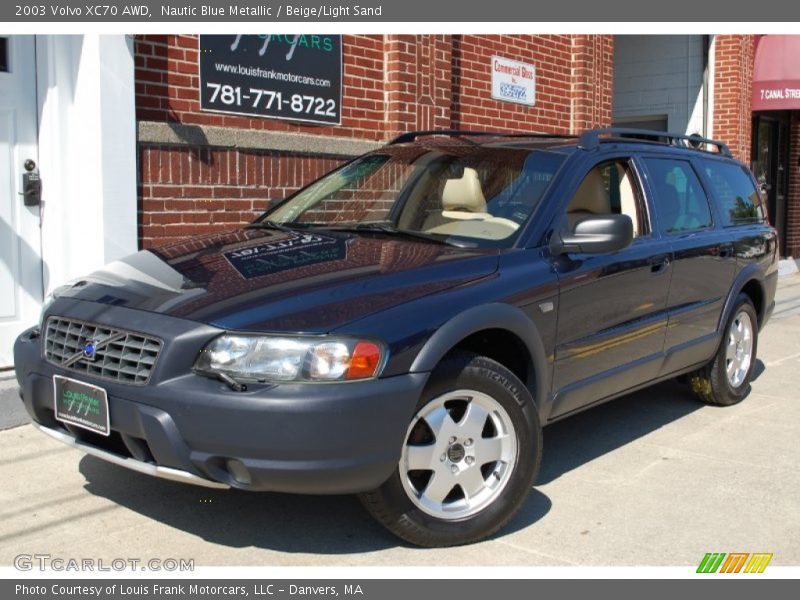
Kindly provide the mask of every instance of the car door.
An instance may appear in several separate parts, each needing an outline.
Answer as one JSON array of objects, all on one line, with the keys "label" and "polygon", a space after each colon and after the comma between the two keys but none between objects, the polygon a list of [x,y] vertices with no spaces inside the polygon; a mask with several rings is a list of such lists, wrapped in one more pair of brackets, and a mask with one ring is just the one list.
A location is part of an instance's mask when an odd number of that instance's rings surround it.
[{"label": "car door", "polygon": [[655,377],[660,369],[666,325],[666,306],[671,274],[671,252],[668,244],[652,229],[646,198],[642,189],[639,165],[628,156],[615,156],[592,164],[556,219],[554,227],[569,228],[581,214],[621,213],[630,215],[634,223],[634,240],[630,246],[618,252],[603,254],[567,254],[551,258],[560,285],[557,341],[554,360],[554,406],[552,417],[562,416],[589,404],[641,384]]},{"label": "car door", "polygon": [[714,216],[706,190],[690,158],[671,156],[649,156],[642,159],[660,233],[669,241],[673,255],[672,282],[667,302],[668,320],[665,342],[665,359],[661,374],[667,374],[706,360],[712,356],[718,344],[717,327],[719,317],[734,277],[733,247],[730,235],[720,228],[715,227]]}]

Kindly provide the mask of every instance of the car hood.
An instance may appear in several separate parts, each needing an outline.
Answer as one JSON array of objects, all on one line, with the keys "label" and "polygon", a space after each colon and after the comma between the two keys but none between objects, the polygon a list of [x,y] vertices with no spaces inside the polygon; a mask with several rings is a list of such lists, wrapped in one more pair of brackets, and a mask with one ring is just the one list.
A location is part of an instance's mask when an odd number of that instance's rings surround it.
[{"label": "car hood", "polygon": [[488,276],[497,270],[497,251],[464,249],[422,241],[388,238],[382,234],[355,234],[326,231],[304,231],[292,232],[248,229],[190,239],[180,243],[141,252],[115,262],[79,281],[59,295],[153,312],[198,321],[227,329],[261,331],[324,333],[378,311]]}]

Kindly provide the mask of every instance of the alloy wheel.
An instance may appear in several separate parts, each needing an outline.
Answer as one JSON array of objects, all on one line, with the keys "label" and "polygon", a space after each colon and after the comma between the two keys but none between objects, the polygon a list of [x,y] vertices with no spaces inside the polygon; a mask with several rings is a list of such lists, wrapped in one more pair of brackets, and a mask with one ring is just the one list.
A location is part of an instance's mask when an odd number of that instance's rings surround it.
[{"label": "alloy wheel", "polygon": [[732,321],[728,331],[728,337],[726,349],[725,365],[728,381],[732,388],[737,388],[745,381],[751,365],[753,348],[753,325],[750,315],[744,311],[740,311]]},{"label": "alloy wheel", "polygon": [[423,407],[413,420],[408,430],[400,462],[400,475],[403,487],[410,500],[422,511],[437,518],[448,520],[462,519],[475,514],[490,505],[500,494],[510,479],[517,460],[517,439],[511,419],[505,409],[489,395],[473,390],[455,390],[435,398]]}]

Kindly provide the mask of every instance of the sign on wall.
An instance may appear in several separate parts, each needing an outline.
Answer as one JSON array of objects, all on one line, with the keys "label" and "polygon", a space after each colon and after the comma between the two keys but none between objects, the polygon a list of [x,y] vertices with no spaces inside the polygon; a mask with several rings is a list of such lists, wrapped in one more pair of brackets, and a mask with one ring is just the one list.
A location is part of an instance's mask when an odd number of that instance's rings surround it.
[{"label": "sign on wall", "polygon": [[201,110],[336,125],[341,123],[342,55],[341,35],[284,35],[200,35],[200,98]]},{"label": "sign on wall", "polygon": [[498,100],[512,102],[531,106],[535,106],[535,66],[533,65],[497,56],[493,56],[491,60],[492,86],[492,98]]}]

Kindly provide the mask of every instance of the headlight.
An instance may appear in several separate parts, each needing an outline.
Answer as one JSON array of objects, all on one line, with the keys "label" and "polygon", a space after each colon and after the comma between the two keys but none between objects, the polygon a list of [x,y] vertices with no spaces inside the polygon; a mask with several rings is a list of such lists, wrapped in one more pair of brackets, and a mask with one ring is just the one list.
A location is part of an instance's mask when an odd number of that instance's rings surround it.
[{"label": "headlight", "polygon": [[333,337],[312,338],[225,334],[213,340],[202,352],[194,365],[197,371],[209,373],[221,373],[234,378],[263,381],[346,381],[376,377],[383,363],[385,352],[381,345],[371,341]]}]

